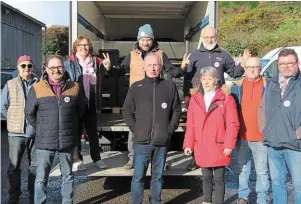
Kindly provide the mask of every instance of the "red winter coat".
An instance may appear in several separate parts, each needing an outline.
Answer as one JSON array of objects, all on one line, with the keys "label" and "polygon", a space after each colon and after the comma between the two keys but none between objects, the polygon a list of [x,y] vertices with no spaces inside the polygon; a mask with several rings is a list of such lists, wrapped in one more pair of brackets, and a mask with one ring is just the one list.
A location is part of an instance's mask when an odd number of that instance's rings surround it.
[{"label": "red winter coat", "polygon": [[234,150],[240,125],[236,106],[234,98],[230,95],[225,94],[222,89],[218,89],[208,109],[208,113],[206,110],[203,94],[199,92],[191,97],[188,110],[187,118],[186,131],[183,148],[189,148],[193,149],[196,161],[197,164],[201,167],[213,167],[230,165],[231,160],[231,156],[226,156],[223,152],[226,147]]}]

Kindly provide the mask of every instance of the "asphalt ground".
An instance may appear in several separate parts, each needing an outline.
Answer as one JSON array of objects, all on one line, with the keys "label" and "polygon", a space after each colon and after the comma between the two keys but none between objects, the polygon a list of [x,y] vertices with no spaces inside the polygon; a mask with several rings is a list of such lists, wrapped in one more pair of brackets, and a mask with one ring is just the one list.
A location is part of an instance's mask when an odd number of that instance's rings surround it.
[{"label": "asphalt ground", "polygon": [[[74,203],[79,204],[99,203],[110,204],[125,204],[130,203],[130,193],[131,177],[99,177],[99,178],[83,176],[76,176],[74,184],[74,194],[75,196]],[[170,177],[164,177],[164,183],[162,195],[162,203],[167,204],[182,204],[186,203],[193,204],[199,204],[202,200],[202,181],[200,177],[168,176]],[[1,203],[7,204],[9,199],[8,190],[9,186],[6,172],[8,167],[8,148],[7,133],[5,130],[1,130]],[[225,204],[235,204],[238,197],[237,191],[238,187],[238,171],[236,163],[237,159],[235,152],[233,154],[233,163],[231,167],[231,172],[227,170],[226,173],[226,187]],[[51,177],[48,182],[47,203],[56,204],[61,203],[61,193],[60,189],[61,181],[61,177]],[[22,172],[22,177],[21,186],[22,194],[20,200],[20,204],[30,204],[27,192],[27,172],[28,164],[27,155],[24,154],[21,166]],[[149,177],[146,181],[145,195],[143,203],[149,203],[148,200],[150,194],[149,187]],[[252,189],[256,189],[255,188],[256,175],[255,176],[254,166],[251,174],[249,183]],[[289,195],[290,203],[293,203],[292,198],[292,185],[290,181],[288,181]],[[256,194],[253,190],[249,200],[251,204],[256,203]],[[53,167],[59,162],[56,156]]]}]

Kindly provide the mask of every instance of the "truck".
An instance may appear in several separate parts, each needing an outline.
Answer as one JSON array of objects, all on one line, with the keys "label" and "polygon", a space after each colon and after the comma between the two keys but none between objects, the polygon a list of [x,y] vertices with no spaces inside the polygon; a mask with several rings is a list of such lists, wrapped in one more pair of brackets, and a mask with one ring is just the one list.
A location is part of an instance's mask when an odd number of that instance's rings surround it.
[{"label": "truck", "polygon": [[[202,28],[208,25],[217,28],[217,2],[213,1],[148,1],[110,1],[100,1],[96,2],[90,1],[72,1],[70,4],[70,23],[69,36],[70,54],[72,49],[72,44],[77,37],[81,35],[85,35],[89,37],[93,46],[94,54],[102,56],[98,53],[113,50],[118,50],[119,55],[119,59],[129,54],[137,40],[137,35],[139,27],[145,24],[150,24],[154,30],[155,40],[159,43],[159,47],[163,50],[175,65],[180,65],[184,53],[189,53],[199,47],[201,42],[200,35]],[[88,170],[81,172],[75,172],[75,175],[102,176],[132,176],[133,171],[123,169],[124,164],[128,161],[127,152],[127,140],[129,129],[126,125],[120,111],[123,104],[119,104],[119,106],[111,107],[104,105],[102,111],[98,116],[98,131],[100,138],[101,147],[103,151],[101,154],[102,159],[109,167],[105,170],[100,170],[93,166],[89,153],[84,154],[84,162],[87,166]],[[172,137],[171,146],[167,158],[170,168],[165,171],[165,175],[180,175],[187,176],[200,175],[200,171],[185,171],[190,158],[183,155],[182,145],[185,131],[185,106],[182,107],[183,115],[178,128]],[[104,92],[102,96],[103,100],[106,100],[114,95],[114,89],[109,92]],[[51,176],[56,176],[60,175],[60,170],[58,166],[51,171]],[[122,59],[118,63],[114,62],[111,64],[114,66],[122,61]],[[146,174],[150,176],[150,168]],[[127,77],[126,73],[123,77]]]}]

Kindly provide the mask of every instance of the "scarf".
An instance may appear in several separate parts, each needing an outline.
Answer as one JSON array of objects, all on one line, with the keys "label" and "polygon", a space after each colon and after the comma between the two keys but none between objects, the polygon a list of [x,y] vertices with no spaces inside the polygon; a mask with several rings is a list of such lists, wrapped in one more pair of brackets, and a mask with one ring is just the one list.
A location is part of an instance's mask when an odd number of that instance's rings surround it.
[{"label": "scarf", "polygon": [[93,59],[91,55],[89,55],[84,61],[77,53],[76,56],[78,59],[79,63],[81,66],[83,70],[83,85],[85,93],[86,96],[89,101],[90,93],[90,86],[92,85],[96,85],[96,73],[95,73],[93,65],[94,65]]},{"label": "scarf", "polygon": [[214,97],[216,92],[215,87],[213,90],[209,91],[208,92],[204,91],[204,99],[206,110],[207,113],[209,108],[209,107]]},{"label": "scarf", "polygon": [[291,77],[287,78],[283,77],[280,73],[279,75],[279,81],[281,92],[281,98],[283,98],[285,90],[287,89],[288,84]]},{"label": "scarf", "polygon": [[62,87],[63,87],[64,81],[62,80],[61,82],[57,83],[52,80],[50,78],[48,79],[49,83],[50,84],[58,99],[60,99]]}]

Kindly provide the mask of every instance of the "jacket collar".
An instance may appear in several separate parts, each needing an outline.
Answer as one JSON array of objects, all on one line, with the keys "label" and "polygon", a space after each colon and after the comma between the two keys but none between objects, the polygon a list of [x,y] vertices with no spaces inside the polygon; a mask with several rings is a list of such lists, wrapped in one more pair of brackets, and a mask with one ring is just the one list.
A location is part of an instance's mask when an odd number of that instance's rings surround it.
[{"label": "jacket collar", "polygon": [[151,78],[147,76],[145,76],[145,81],[148,83],[156,83],[157,84],[161,81],[163,80],[159,77],[153,78]]}]

